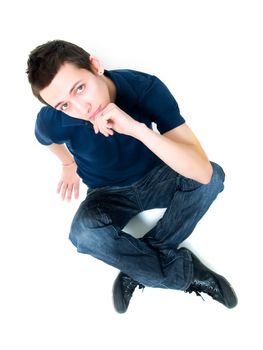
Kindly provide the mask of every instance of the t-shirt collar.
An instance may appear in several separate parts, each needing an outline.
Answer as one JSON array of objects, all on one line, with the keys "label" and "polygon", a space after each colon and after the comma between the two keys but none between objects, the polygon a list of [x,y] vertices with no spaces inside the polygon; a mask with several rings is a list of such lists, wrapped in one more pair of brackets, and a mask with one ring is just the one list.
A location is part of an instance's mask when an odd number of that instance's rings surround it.
[{"label": "t-shirt collar", "polygon": [[104,72],[105,76],[106,76],[112,80],[115,85],[116,89],[116,102],[115,100],[116,105],[122,109],[126,110],[128,107],[128,109],[134,106],[137,102],[137,96],[136,94],[129,83],[121,73],[121,70],[114,70],[110,71],[106,70]]}]

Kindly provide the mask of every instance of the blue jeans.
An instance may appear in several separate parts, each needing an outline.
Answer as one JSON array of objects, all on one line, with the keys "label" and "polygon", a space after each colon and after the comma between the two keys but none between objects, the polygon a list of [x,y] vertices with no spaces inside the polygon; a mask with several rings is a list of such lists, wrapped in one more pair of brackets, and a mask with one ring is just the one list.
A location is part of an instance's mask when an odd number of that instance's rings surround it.
[{"label": "blue jeans", "polygon": [[[198,222],[206,212],[219,193],[223,190],[224,172],[220,166],[211,162],[213,169],[213,174],[210,183],[206,185],[180,175],[165,164],[159,165],[138,181],[130,186],[120,187],[105,187],[88,190],[87,197],[81,204],[73,220],[69,238],[76,247],[78,252],[88,254],[115,267],[143,285],[153,287],[186,290],[191,283],[193,276],[193,265],[189,251],[182,249],[178,249],[178,245],[190,235]],[[141,238],[137,239],[123,231],[129,220],[140,212],[155,208],[167,208],[163,216],[154,227]]]}]

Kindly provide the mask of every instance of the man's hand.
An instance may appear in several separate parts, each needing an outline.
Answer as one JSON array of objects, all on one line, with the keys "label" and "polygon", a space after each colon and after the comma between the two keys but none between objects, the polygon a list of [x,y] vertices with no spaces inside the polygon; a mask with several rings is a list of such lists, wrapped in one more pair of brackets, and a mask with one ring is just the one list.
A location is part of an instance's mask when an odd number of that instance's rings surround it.
[{"label": "man's hand", "polygon": [[113,135],[115,131],[119,133],[135,137],[136,128],[140,123],[135,120],[122,110],[114,103],[109,103],[106,108],[99,113],[96,117],[94,121],[92,121],[94,129],[96,134],[100,132],[105,136]]},{"label": "man's hand", "polygon": [[78,199],[79,195],[79,185],[80,179],[76,172],[77,168],[76,164],[75,162],[68,166],[63,166],[61,178],[57,188],[57,193],[59,194],[60,192],[62,200],[66,199],[69,202],[71,199],[73,191],[74,191],[74,195],[75,199]]}]

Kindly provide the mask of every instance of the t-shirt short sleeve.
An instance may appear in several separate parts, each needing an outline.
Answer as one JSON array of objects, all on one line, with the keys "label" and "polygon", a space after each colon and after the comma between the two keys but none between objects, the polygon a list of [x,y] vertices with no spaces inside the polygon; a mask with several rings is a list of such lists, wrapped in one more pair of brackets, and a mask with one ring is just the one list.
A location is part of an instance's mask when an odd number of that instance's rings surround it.
[{"label": "t-shirt short sleeve", "polygon": [[35,135],[37,139],[41,144],[45,145],[49,145],[53,143],[49,135],[49,130],[47,126],[47,121],[45,121],[45,113],[46,115],[44,108],[42,108],[38,114],[37,117],[35,124]]},{"label": "t-shirt short sleeve", "polygon": [[42,145],[46,145],[47,146],[52,144],[53,143],[50,138],[47,126],[45,122],[44,116],[41,109],[41,111],[38,113],[35,125],[35,135],[37,139]]},{"label": "t-shirt short sleeve", "polygon": [[145,90],[140,99],[140,104],[142,108],[152,121],[156,124],[158,131],[162,134],[175,128],[185,123],[185,119],[181,116],[180,112],[179,107],[175,99],[169,90],[163,82],[158,78],[154,76],[151,76],[151,82]]}]

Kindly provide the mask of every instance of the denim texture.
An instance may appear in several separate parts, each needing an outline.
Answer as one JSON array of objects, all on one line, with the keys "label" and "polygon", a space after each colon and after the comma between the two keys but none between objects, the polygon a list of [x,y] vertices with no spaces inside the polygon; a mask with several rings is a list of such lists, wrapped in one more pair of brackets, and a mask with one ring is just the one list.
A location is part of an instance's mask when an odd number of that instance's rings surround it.
[{"label": "denim texture", "polygon": [[[81,204],[73,219],[69,238],[76,247],[78,252],[88,254],[120,270],[145,286],[184,290],[190,285],[193,277],[193,266],[190,253],[186,250],[177,247],[192,233],[196,225],[224,187],[224,172],[218,164],[211,162],[213,169],[213,173],[210,183],[205,185],[180,175],[165,164],[160,165],[156,167],[140,180],[131,185],[123,187],[109,186],[88,190],[86,198]],[[132,217],[145,210],[153,209],[155,208],[167,208],[163,216],[154,227],[141,238],[137,239],[122,230]]]}]

